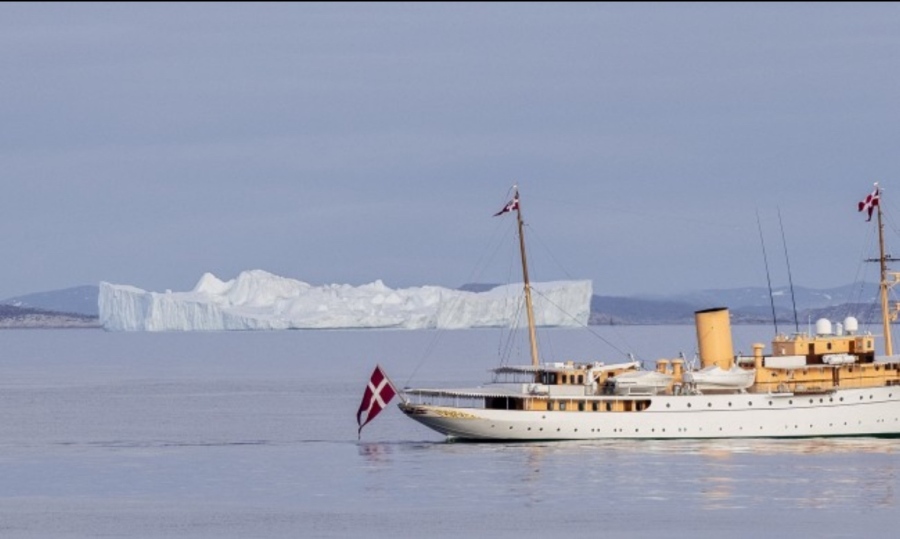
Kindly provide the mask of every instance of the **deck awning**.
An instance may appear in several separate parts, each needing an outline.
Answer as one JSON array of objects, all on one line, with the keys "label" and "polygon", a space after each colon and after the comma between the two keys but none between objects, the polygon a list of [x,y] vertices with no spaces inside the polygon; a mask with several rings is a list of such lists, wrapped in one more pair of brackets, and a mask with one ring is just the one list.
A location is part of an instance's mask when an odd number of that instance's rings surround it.
[{"label": "deck awning", "polygon": [[400,392],[409,395],[434,397],[438,397],[489,398],[520,397],[525,396],[521,392],[500,388],[489,388],[478,387],[474,388],[433,388],[410,388],[404,389]]},{"label": "deck awning", "polygon": [[595,372],[602,372],[614,370],[625,369],[638,368],[640,363],[636,361],[623,363],[607,364],[600,363],[567,365],[560,363],[546,364],[542,364],[538,366],[530,365],[511,365],[498,367],[490,371],[497,374],[532,374],[540,372],[552,372],[556,373],[567,372],[577,369],[591,369]]}]

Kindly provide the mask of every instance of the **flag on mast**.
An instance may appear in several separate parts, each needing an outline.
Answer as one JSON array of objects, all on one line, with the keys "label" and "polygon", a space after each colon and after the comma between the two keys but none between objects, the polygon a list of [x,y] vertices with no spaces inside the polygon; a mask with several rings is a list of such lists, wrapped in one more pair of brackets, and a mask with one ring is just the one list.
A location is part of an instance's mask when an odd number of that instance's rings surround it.
[{"label": "flag on mast", "polygon": [[858,207],[858,212],[867,211],[868,216],[867,222],[871,220],[874,208],[879,205],[880,193],[877,181],[876,183],[874,191],[866,197],[864,201],[859,202]]},{"label": "flag on mast", "polygon": [[[379,365],[377,365],[365,390],[357,415],[358,427],[358,435],[361,435],[361,431],[364,426],[378,415],[389,403],[397,393],[393,385]],[[361,419],[365,412],[365,420]]]},{"label": "flag on mast", "polygon": [[519,202],[518,193],[516,193],[514,197],[511,201],[506,204],[506,206],[498,212],[493,215],[498,216],[511,211],[519,209]]}]

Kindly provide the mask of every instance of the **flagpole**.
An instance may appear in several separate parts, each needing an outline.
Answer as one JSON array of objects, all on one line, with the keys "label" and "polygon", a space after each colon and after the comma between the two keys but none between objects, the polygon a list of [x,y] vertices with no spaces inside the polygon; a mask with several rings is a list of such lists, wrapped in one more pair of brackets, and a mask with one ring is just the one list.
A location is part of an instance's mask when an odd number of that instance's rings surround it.
[{"label": "flagpole", "polygon": [[404,392],[400,391],[387,374],[385,370],[381,368],[380,364],[375,364],[382,372],[389,385],[391,386],[395,393],[395,394],[399,396],[403,403],[408,403],[409,399],[406,397]]}]

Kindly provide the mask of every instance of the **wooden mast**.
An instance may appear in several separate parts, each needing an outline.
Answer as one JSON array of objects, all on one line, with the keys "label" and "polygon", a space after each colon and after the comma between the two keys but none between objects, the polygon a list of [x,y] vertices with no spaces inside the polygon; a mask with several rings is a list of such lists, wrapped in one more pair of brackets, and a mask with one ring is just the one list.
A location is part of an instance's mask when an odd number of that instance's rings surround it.
[{"label": "wooden mast", "polygon": [[524,289],[529,330],[529,335],[532,364],[535,368],[539,366],[539,360],[537,347],[536,332],[530,283],[529,278],[523,230],[523,222],[521,210],[521,204],[517,187],[516,188],[514,197],[517,216],[518,230],[524,285]]},{"label": "wooden mast", "polygon": [[892,349],[891,324],[890,319],[888,297],[888,292],[889,284],[887,280],[887,258],[885,254],[884,243],[884,229],[880,199],[880,192],[878,195],[879,199],[876,204],[877,208],[879,244],[880,280],[880,297],[883,323],[885,356],[892,356]]}]

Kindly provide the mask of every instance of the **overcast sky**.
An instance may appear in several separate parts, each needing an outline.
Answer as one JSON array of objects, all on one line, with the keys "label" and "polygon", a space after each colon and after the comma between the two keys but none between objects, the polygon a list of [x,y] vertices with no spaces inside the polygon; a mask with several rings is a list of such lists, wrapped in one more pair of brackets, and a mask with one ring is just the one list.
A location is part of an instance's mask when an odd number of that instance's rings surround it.
[{"label": "overcast sky", "polygon": [[774,286],[788,284],[777,214],[780,208],[795,284],[823,288],[875,277],[875,267],[860,266],[875,230],[854,207],[879,180],[885,189],[884,209],[900,208],[900,4],[882,4],[219,4],[11,4],[0,4],[0,148],[2,163],[0,298],[104,281],[156,290],[190,290],[205,271],[229,280],[243,270],[259,269],[316,284],[361,284],[380,279],[393,288],[433,284],[454,287],[470,281],[506,282],[514,218],[494,217],[516,181],[520,187],[535,280],[591,278],[596,294],[617,295],[767,285],[756,218],[760,214]]}]

